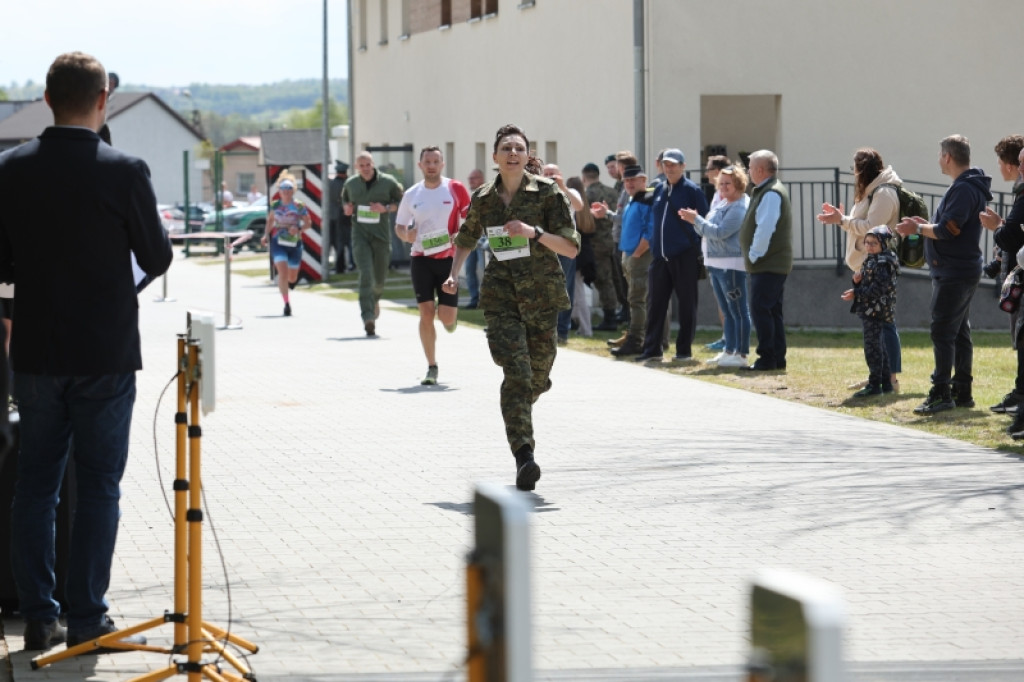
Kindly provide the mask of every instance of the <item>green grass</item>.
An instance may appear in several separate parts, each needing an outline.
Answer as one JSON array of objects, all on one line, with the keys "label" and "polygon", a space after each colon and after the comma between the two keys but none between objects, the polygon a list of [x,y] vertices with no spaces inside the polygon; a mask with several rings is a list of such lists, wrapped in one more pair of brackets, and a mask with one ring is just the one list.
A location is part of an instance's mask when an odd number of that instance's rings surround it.
[{"label": "green grass", "polygon": [[[787,371],[748,373],[706,365],[703,361],[716,355],[702,347],[720,337],[720,330],[698,330],[693,348],[700,364],[678,366],[668,362],[647,368],[780,398],[866,419],[909,427],[1018,455],[1024,455],[1024,440],[1020,446],[1004,433],[1011,418],[988,410],[1013,387],[1017,358],[1011,347],[1008,332],[974,332],[974,409],[959,408],[925,418],[912,412],[928,393],[933,365],[932,347],[927,331],[901,331],[903,373],[899,377],[901,393],[861,399],[853,398],[848,385],[868,377],[860,331],[826,331],[791,329],[787,331]],[[407,271],[390,271],[383,298],[404,303],[405,312],[418,314]],[[589,339],[571,334],[568,348],[605,358],[610,362],[631,362],[610,356],[606,342],[621,333],[597,332]],[[312,285],[309,289],[347,300],[357,299],[358,273],[331,275],[328,282]],[[258,254],[251,269],[236,262],[234,273],[266,278],[265,254]],[[484,327],[483,311],[459,309],[459,324]],[[756,346],[756,339],[752,339],[751,350]]]}]

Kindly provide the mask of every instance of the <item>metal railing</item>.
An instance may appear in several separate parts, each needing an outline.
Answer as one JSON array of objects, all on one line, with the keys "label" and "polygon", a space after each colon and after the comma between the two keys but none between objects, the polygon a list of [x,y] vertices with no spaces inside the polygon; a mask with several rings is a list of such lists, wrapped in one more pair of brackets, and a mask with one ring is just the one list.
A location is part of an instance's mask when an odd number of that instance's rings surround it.
[{"label": "metal railing", "polygon": [[[794,261],[809,264],[834,264],[839,274],[845,273],[845,235],[840,227],[823,225],[815,220],[825,202],[838,206],[842,202],[847,213],[855,203],[853,173],[836,167],[808,167],[804,168],[780,168],[778,175],[789,192],[793,217]],[[949,185],[903,179],[903,183],[909,189],[922,196],[932,215]],[[1001,215],[1006,216],[1015,199],[1010,191],[993,191],[993,200],[988,205]],[[981,250],[987,261],[993,250],[992,232],[982,230]],[[708,186],[699,170],[687,171],[687,176],[707,190]]]}]

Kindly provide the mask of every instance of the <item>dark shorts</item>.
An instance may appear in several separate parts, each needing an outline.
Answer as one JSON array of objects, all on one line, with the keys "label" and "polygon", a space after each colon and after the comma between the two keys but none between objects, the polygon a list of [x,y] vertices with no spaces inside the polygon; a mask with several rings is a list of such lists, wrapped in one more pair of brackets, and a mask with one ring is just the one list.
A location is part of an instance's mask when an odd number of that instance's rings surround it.
[{"label": "dark shorts", "polygon": [[273,263],[287,261],[289,268],[294,270],[299,268],[301,264],[303,249],[301,240],[296,247],[286,247],[279,244],[275,235],[270,242],[270,254]]},{"label": "dark shorts", "polygon": [[458,295],[445,293],[442,289],[442,285],[450,275],[453,261],[451,257],[440,259],[431,258],[426,256],[413,256],[411,260],[410,271],[413,289],[418,303],[437,301],[439,305],[458,307]]}]

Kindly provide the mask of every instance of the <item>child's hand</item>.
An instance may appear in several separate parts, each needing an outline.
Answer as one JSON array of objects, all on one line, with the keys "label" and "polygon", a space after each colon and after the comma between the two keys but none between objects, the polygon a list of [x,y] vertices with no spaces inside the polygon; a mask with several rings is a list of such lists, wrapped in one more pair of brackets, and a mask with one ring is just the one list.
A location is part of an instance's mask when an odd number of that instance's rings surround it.
[{"label": "child's hand", "polygon": [[854,291],[852,288],[845,291],[841,294],[841,299],[845,301],[853,301],[854,297]]}]

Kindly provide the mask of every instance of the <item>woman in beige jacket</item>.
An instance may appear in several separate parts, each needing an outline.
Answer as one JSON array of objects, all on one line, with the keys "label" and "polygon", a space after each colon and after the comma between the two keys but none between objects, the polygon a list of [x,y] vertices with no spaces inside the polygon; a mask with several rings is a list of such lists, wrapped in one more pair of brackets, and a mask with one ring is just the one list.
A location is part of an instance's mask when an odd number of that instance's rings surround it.
[{"label": "woman in beige jacket", "polygon": [[[899,201],[896,188],[903,182],[890,166],[885,165],[881,156],[875,149],[863,148],[855,151],[853,167],[855,181],[854,192],[855,203],[850,213],[845,215],[843,203],[837,207],[827,203],[822,204],[822,213],[816,219],[827,225],[838,225],[847,233],[845,261],[852,271],[858,272],[867,255],[864,244],[864,236],[874,227],[885,224],[892,231],[899,220]],[[894,390],[899,392],[899,383],[896,376],[901,370],[901,351],[898,330],[894,322],[883,325],[883,340],[893,377]],[[867,382],[860,382],[850,385],[851,389],[862,388]]]}]

